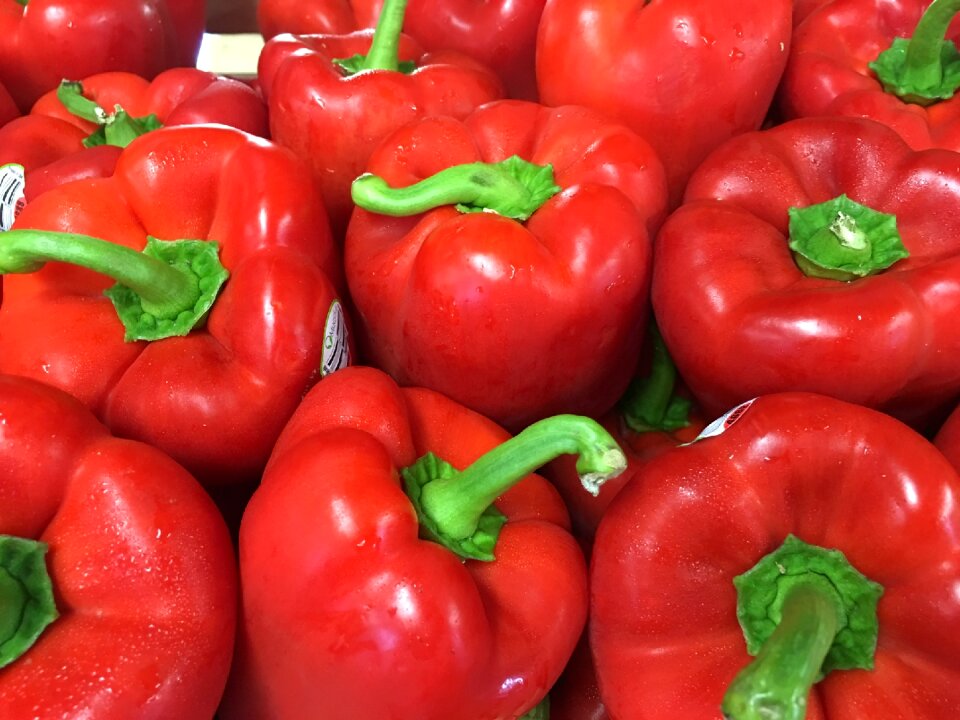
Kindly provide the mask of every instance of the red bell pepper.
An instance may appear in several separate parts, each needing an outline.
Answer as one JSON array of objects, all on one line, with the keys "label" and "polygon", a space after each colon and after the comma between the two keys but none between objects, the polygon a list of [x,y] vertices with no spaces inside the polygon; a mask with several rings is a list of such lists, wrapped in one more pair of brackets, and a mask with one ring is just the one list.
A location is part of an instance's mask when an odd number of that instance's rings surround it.
[{"label": "red bell pepper", "polygon": [[621,471],[626,461],[613,440],[591,419],[569,416],[554,418],[529,428],[513,439],[493,423],[437,393],[425,389],[400,388],[379,370],[350,368],[332,375],[310,391],[282,434],[259,487],[245,512],[239,536],[243,607],[238,654],[222,711],[224,720],[415,718],[425,720],[516,718],[539,704],[571,655],[586,616],[586,567],[559,497],[547,481],[528,474],[559,453],[576,452],[587,483]]},{"label": "red bell pepper", "polygon": [[425,55],[411,39],[400,35],[406,0],[387,0],[376,32],[361,31],[341,36],[281,36],[268,42],[260,56],[259,71],[263,91],[269,102],[272,138],[309,160],[322,191],[335,236],[341,239],[353,207],[350,197],[350,183],[362,172],[371,153],[388,134],[409,122],[432,115],[463,117],[485,102],[499,98],[503,93],[496,76],[465,56],[453,53]]},{"label": "red bell pepper", "polygon": [[602,425],[617,441],[626,454],[628,466],[625,472],[606,483],[597,495],[584,492],[577,473],[574,458],[564,456],[551,463],[546,472],[561,494],[571,514],[573,529],[588,555],[597,528],[604,512],[621,489],[634,477],[640,474],[645,464],[666,451],[696,438],[705,424],[696,411],[692,411],[692,402],[678,385],[677,372],[658,331],[652,325],[646,366],[634,379],[616,407],[600,420]]},{"label": "red bell pepper", "polygon": [[63,78],[87,77],[106,71],[125,71],[151,78],[164,69],[181,65],[192,65],[204,23],[204,0],[3,0],[0,4],[0,79],[25,113],[42,94],[56,88]]},{"label": "red bell pepper", "polygon": [[[94,75],[78,83],[64,81],[58,90],[47,93],[38,100],[30,114],[0,128],[0,165],[17,164],[23,168],[23,196],[27,202],[53,187],[77,179],[112,175],[120,150],[139,135],[163,125],[221,123],[264,137],[269,133],[266,107],[257,93],[244,83],[191,68],[176,68],[162,72],[152,82],[131,73],[113,72]],[[10,229],[0,219],[0,230]]]},{"label": "red bell pepper", "polygon": [[235,632],[237,583],[233,552],[225,526],[214,505],[189,473],[154,448],[136,442],[114,438],[80,403],[63,392],[22,377],[0,376],[0,498],[0,642],[0,715],[6,720],[32,720],[36,718],[95,718],[99,720],[146,720],[150,719],[209,720],[217,707],[230,667]]},{"label": "red bell pepper", "polygon": [[795,28],[811,14],[823,6],[829,4],[833,0],[794,0],[793,7],[793,26]]},{"label": "red bell pepper", "polygon": [[19,109],[11,96],[2,83],[0,83],[0,129],[7,123],[20,115]]},{"label": "red bell pepper", "polygon": [[560,411],[596,416],[608,410],[622,394],[636,367],[646,318],[651,239],[663,216],[667,193],[662,168],[649,144],[624,126],[612,124],[584,107],[548,108],[517,100],[485,105],[463,121],[437,117],[406,126],[390,137],[371,159],[368,174],[354,182],[355,210],[345,246],[346,273],[373,360],[402,383],[433,388],[513,429]]},{"label": "red bell pepper", "polygon": [[307,388],[322,375],[344,365],[349,355],[342,307],[337,297],[341,269],[319,197],[306,166],[285,150],[248,134],[221,126],[182,126],[161,129],[138,138],[123,151],[113,177],[67,184],[43,194],[27,205],[13,230],[0,236],[0,271],[7,273],[0,316],[0,371],[43,379],[79,397],[116,433],[159,446],[206,483],[236,482],[258,478],[277,436]]},{"label": "red bell pepper", "polygon": [[914,150],[936,147],[960,151],[960,99],[953,95],[960,85],[960,58],[953,43],[960,35],[960,24],[950,22],[960,5],[954,0],[833,0],[798,27],[780,92],[780,105],[785,118],[830,115],[868,117],[894,128]]},{"label": "red bell pepper", "polygon": [[700,167],[687,188],[686,203],[666,221],[657,240],[652,296],[659,327],[682,377],[708,413],[717,412],[756,395],[793,389],[812,391],[885,410],[922,427],[960,394],[960,366],[954,359],[960,344],[960,155],[945,151],[912,152],[894,131],[869,120],[849,118],[800,119],[729,141]]},{"label": "red bell pepper", "polygon": [[792,2],[788,0],[626,0],[569,0],[548,3],[542,16],[537,45],[537,76],[541,100],[549,105],[578,104],[594,108],[627,125],[652,142],[667,170],[672,205],[678,204],[688,177],[710,151],[734,135],[759,128],[765,117],[784,68],[790,43]]},{"label": "red bell pepper", "polygon": [[935,444],[947,458],[956,469],[960,470],[960,411],[954,410],[949,416],[937,433],[934,439]]},{"label": "red bell pepper", "polygon": [[[512,98],[533,100],[537,97],[534,58],[537,30],[546,0],[498,0],[480,3],[470,0],[410,0],[404,30],[428,51],[454,50],[474,58],[496,73]],[[375,26],[384,0],[261,0],[257,6],[258,25],[265,38],[270,38],[282,33],[305,34],[341,34]]]},{"label": "red bell pepper", "polygon": [[[617,497],[599,526],[591,564],[591,641],[601,692],[610,715],[620,720],[655,718],[712,720],[724,714],[732,720],[779,718],[783,720],[953,720],[960,705],[960,479],[941,454],[926,440],[889,416],[840,401],[803,392],[761,397],[711,428],[712,436],[669,452],[647,465],[642,482],[631,483]],[[758,658],[731,684],[736,674],[749,662],[748,652]]]}]

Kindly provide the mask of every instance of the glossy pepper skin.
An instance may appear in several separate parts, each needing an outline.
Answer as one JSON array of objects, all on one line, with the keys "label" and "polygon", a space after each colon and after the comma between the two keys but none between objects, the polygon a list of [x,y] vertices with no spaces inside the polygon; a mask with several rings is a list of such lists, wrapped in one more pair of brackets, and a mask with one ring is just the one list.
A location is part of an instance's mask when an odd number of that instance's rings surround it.
[{"label": "glossy pepper skin", "polygon": [[0,7],[0,77],[24,113],[44,93],[55,88],[63,78],[85,77],[107,71],[125,71],[151,78],[164,69],[181,65],[192,65],[204,23],[203,0],[52,0],[5,0]]},{"label": "glossy pepper skin", "polygon": [[[83,95],[112,114],[117,104],[136,119],[154,114],[162,125],[214,123],[224,124],[263,137],[269,134],[266,106],[256,92],[244,83],[192,68],[175,68],[160,73],[152,82],[132,73],[118,72],[101,73],[82,80]],[[94,123],[70,113],[58,97],[55,89],[38,98],[30,114],[0,128],[0,165],[15,163],[22,165],[26,176],[24,191],[27,201],[62,183],[83,178],[106,177],[112,173],[120,152],[119,146],[106,145],[85,148],[82,141],[98,128]]]},{"label": "glossy pepper skin", "polygon": [[[546,0],[501,0],[479,3],[468,0],[410,0],[404,30],[428,51],[453,50],[474,58],[494,71],[503,83],[510,98],[534,100],[537,96],[534,59],[537,30]],[[341,34],[375,26],[383,0],[261,0],[257,7],[258,26],[265,37],[270,38],[281,33],[304,34]]]},{"label": "glossy pepper skin", "polygon": [[437,393],[419,388],[400,388],[381,371],[353,366],[330,376],[310,391],[282,434],[259,487],[245,512],[239,538],[243,607],[238,654],[221,712],[224,720],[261,720],[415,718],[422,720],[517,718],[538,703],[559,674],[580,635],[586,612],[586,571],[582,553],[567,529],[570,522],[558,495],[543,477],[528,475],[495,502],[507,519],[496,545],[494,562],[464,561],[439,544],[418,538],[417,515],[400,485],[398,471],[429,451],[460,469],[510,437],[500,427]]},{"label": "glossy pepper skin", "polygon": [[[797,28],[788,64],[779,93],[779,106],[785,118],[837,115],[869,118],[894,128],[913,149],[941,148],[960,151],[960,99],[941,100],[925,107],[899,98],[896,94],[885,91],[873,70],[867,66],[898,37],[911,36],[930,0],[834,0],[821,7]],[[947,39],[958,40],[960,31],[955,23],[947,34]]]},{"label": "glossy pepper skin", "polygon": [[346,273],[372,359],[401,383],[430,387],[514,430],[559,411],[599,416],[614,404],[629,382],[638,359],[647,312],[646,301],[652,249],[649,235],[660,224],[667,199],[663,170],[649,144],[624,126],[608,122],[583,107],[549,108],[521,101],[503,101],[486,105],[462,121],[436,117],[398,130],[373,156],[366,169],[395,187],[406,187],[453,166],[479,161],[493,163],[517,155],[540,166],[551,163],[558,192],[522,223],[493,212],[460,213],[450,204],[404,219],[356,209],[349,228],[345,250]]},{"label": "glossy pepper skin", "polygon": [[[921,427],[934,419],[960,393],[960,368],[952,359],[960,349],[960,326],[954,321],[960,308],[960,167],[957,154],[940,150],[913,152],[892,130],[862,118],[799,119],[768,130],[735,138],[716,151],[698,170],[687,188],[685,203],[666,221],[658,237],[652,292],[654,312],[678,370],[707,413],[714,414],[759,394],[795,389],[816,392],[887,411]],[[805,276],[788,248],[788,208],[805,208],[843,194],[876,210],[894,214],[902,241],[911,255],[879,273],[847,282]]]},{"label": "glossy pepper skin", "polygon": [[549,105],[577,104],[591,107],[630,127],[650,141],[666,167],[672,205],[679,203],[687,178],[710,151],[734,135],[759,128],[766,115],[785,65],[790,44],[792,3],[787,0],[753,0],[733,2],[706,0],[548,0],[541,19],[536,50],[537,76],[541,101]]},{"label": "glossy pepper skin", "polygon": [[[3,371],[42,379],[76,395],[119,435],[143,440],[166,451],[205,483],[233,483],[258,477],[282,427],[330,357],[324,347],[330,313],[337,314],[341,269],[318,194],[306,167],[282,147],[226,127],[182,126],[159,129],[135,140],[124,151],[111,178],[70,183],[42,195],[26,206],[14,230],[0,237],[0,254],[18,231],[32,228],[80,233],[137,250],[143,249],[147,235],[162,239],[190,239],[219,242],[219,258],[230,274],[203,325],[181,337],[129,342],[112,304],[102,293],[113,282],[104,275],[55,261],[30,274],[4,275],[4,296],[0,319],[0,365]],[[336,349],[345,349],[342,337],[329,336]]]},{"label": "glossy pepper skin", "polygon": [[279,36],[267,42],[258,62],[263,92],[268,101],[272,139],[308,159],[323,195],[335,236],[341,239],[353,207],[350,197],[350,184],[365,168],[368,157],[385,137],[404,124],[433,115],[465,116],[481,104],[502,97],[503,90],[494,73],[459,53],[425,54],[411,38],[400,36],[398,58],[416,62],[416,70],[409,74],[391,70],[374,70],[346,76],[332,61],[369,51],[372,31],[359,31],[345,35]]},{"label": "glossy pepper skin", "polygon": [[715,720],[727,685],[749,658],[738,623],[733,580],[792,533],[808,543],[841,550],[856,569],[884,587],[878,606],[879,633],[873,671],[833,671],[810,691],[806,717],[810,720],[947,720],[960,708],[960,601],[955,592],[960,575],[960,479],[931,443],[892,418],[862,407],[807,393],[787,393],[759,398],[720,434],[669,452],[646,466],[643,483],[633,483],[620,493],[599,526],[591,566],[591,640],[603,699],[612,717],[623,720],[670,717],[679,720]]},{"label": "glossy pepper skin", "polygon": [[[0,534],[46,542],[46,562],[59,615],[24,653],[0,670],[0,706],[5,720],[95,717],[99,720],[146,720],[158,717],[209,720],[217,707],[230,668],[235,630],[237,581],[233,552],[223,520],[200,486],[185,470],[156,449],[137,442],[115,438],[73,397],[30,379],[0,375],[0,408],[4,438],[0,451]],[[9,600],[9,575],[4,567],[4,598]]]}]

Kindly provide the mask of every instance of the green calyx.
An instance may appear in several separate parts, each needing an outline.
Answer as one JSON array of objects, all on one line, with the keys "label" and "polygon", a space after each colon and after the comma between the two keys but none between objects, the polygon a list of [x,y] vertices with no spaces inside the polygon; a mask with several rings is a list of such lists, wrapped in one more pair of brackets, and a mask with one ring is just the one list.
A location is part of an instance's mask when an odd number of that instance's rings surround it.
[{"label": "green calyx", "polygon": [[803,208],[789,208],[789,246],[793,251],[796,264],[806,276],[843,281],[848,281],[879,273],[899,260],[909,256],[897,228],[895,216],[877,211],[853,201],[844,194],[832,200]]},{"label": "green calyx", "polygon": [[524,222],[547,201],[561,190],[555,183],[552,165],[539,166],[515,156],[497,163],[470,163],[450,167],[413,185],[401,188],[390,188],[381,177],[370,174],[362,175],[353,182],[351,191],[353,200],[356,205],[369,211],[385,215],[408,216],[446,205],[454,204],[459,212],[491,212]]},{"label": "green calyx", "polygon": [[421,530],[421,535],[448,548],[461,557],[486,561],[495,560],[494,551],[499,533],[507,518],[491,504],[482,510],[477,520],[477,528],[465,538],[459,538],[446,533],[423,508],[422,490],[429,483],[438,480],[453,480],[459,475],[459,471],[432,453],[427,453],[413,464],[401,471],[406,492],[416,510]]},{"label": "green calyx", "polygon": [[409,61],[400,62],[398,58],[399,42],[408,0],[385,0],[375,29],[370,49],[366,55],[357,54],[349,58],[334,59],[333,63],[337,66],[348,76],[366,70],[385,70],[410,74],[416,69],[416,63]]},{"label": "green calyx", "polygon": [[960,0],[934,0],[923,14],[911,38],[897,38],[893,40],[891,47],[881,53],[875,61],[869,64],[886,91],[896,95],[907,102],[925,105],[951,98],[960,86],[960,56],[954,43],[944,38],[953,18],[960,9]]},{"label": "green calyx", "polygon": [[52,583],[46,568],[45,557],[47,546],[41,542],[0,534],[0,668],[10,664],[21,656],[32,646],[42,633],[58,616],[53,593]]},{"label": "green calyx", "polygon": [[625,424],[635,432],[672,432],[689,426],[689,412],[692,404],[690,400],[673,394],[677,378],[677,369],[669,355],[661,334],[655,324],[651,323],[649,328],[652,355],[649,375],[634,378],[620,402],[619,408]]},{"label": "green calyx", "polygon": [[[350,57],[334,59],[332,62],[343,71],[344,76],[351,76],[365,70],[380,69],[385,68],[373,68],[369,67],[368,55],[356,54]],[[398,61],[397,66],[394,71],[409,75],[417,69],[416,61]]]},{"label": "green calyx", "polygon": [[416,510],[423,536],[441,544],[463,558],[487,561],[493,561],[496,541],[506,518],[492,505],[498,497],[533,471],[562,454],[578,454],[577,469],[584,487],[596,495],[602,483],[626,470],[626,458],[614,439],[597,423],[589,418],[571,415],[559,415],[537,422],[482,456],[461,472],[429,452],[412,465],[401,470],[406,492]]},{"label": "green calyx", "polygon": [[724,716],[733,720],[804,720],[810,687],[830,671],[848,669],[872,669],[878,634],[877,605],[883,590],[880,585],[867,579],[849,563],[841,552],[812,546],[790,535],[777,550],[761,559],[752,569],[734,579],[738,594],[737,614],[745,636],[748,652],[757,657],[732,682],[723,701]]},{"label": "green calyx", "polygon": [[116,105],[113,113],[109,113],[93,101],[83,96],[82,83],[63,80],[57,91],[57,97],[68,111],[79,118],[95,123],[100,127],[81,142],[86,148],[104,145],[111,145],[119,147],[125,147],[138,137],[151,131],[161,128],[162,126],[155,114],[140,118],[131,117],[121,106]]},{"label": "green calyx", "polygon": [[149,237],[143,252],[88,236],[37,230],[12,230],[0,236],[0,273],[29,273],[38,270],[48,261],[66,262],[99,272],[117,280],[117,284],[104,292],[112,302],[124,327],[126,341],[153,340],[185,335],[202,325],[229,273],[218,259],[218,243],[195,240],[164,241]]}]

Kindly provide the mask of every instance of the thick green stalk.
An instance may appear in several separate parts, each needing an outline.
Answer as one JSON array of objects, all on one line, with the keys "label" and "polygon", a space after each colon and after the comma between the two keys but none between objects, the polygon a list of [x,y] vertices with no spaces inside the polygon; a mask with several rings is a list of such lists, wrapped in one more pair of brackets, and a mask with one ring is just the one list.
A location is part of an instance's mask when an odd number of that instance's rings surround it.
[{"label": "thick green stalk", "polygon": [[40,269],[46,262],[55,261],[73,264],[108,276],[117,281],[117,285],[107,291],[127,329],[126,340],[146,339],[153,340],[176,335],[185,335],[204,320],[228,274],[217,257],[218,247],[216,243],[192,240],[165,242],[149,237],[145,251],[139,252],[120,245],[84,235],[25,229],[8,231],[0,236],[0,273],[30,273]]},{"label": "thick green stalk", "polygon": [[945,39],[946,33],[954,17],[960,9],[960,0],[933,0],[920,19],[911,38],[896,38],[890,48],[881,53],[869,67],[874,71],[886,90],[909,102],[926,105],[941,100],[951,98],[960,85],[960,56],[953,42]]},{"label": "thick green stalk", "polygon": [[402,472],[407,492],[416,507],[424,534],[466,557],[488,560],[494,559],[491,554],[504,519],[493,506],[495,500],[530,473],[563,454],[578,454],[577,470],[585,487],[595,494],[603,482],[623,472],[627,463],[623,452],[605,429],[590,418],[571,415],[559,415],[539,421],[482,456],[461,472],[429,453]]},{"label": "thick green stalk", "polygon": [[449,167],[408,187],[392,188],[380,177],[370,174],[362,175],[353,182],[351,191],[353,201],[358,207],[380,214],[396,216],[408,216],[446,205],[456,205],[461,212],[492,212],[518,220],[525,220],[561,189],[555,184],[552,166],[537,165],[514,156],[498,163],[475,162]]}]

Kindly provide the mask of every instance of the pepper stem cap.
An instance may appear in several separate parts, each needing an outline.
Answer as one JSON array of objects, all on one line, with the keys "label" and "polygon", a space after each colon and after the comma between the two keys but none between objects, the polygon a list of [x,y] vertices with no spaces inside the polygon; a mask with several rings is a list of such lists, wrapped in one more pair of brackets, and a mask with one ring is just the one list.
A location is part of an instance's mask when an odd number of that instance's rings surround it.
[{"label": "pepper stem cap", "polygon": [[909,256],[896,224],[896,216],[871,209],[842,194],[832,200],[803,208],[789,207],[789,246],[794,252],[794,260],[806,276],[844,281],[848,281],[876,274],[888,268],[899,260]]},{"label": "pepper stem cap", "polygon": [[0,669],[19,658],[33,645],[43,632],[59,616],[54,599],[52,584],[45,562],[47,545],[37,541],[0,534]]}]

